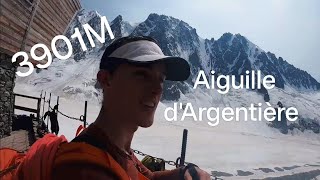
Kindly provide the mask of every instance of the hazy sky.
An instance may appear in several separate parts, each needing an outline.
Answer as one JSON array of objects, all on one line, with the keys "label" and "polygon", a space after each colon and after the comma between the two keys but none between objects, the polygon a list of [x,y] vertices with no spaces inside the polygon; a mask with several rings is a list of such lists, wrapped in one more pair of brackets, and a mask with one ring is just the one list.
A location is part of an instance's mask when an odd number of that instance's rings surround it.
[{"label": "hazy sky", "polygon": [[154,13],[168,15],[183,20],[196,29],[199,36],[203,38],[211,38],[218,39],[224,32],[230,32],[234,34],[239,33],[244,36],[264,50],[275,53],[277,57],[281,56],[290,63],[299,68],[305,70],[315,77],[320,82],[320,0],[196,0],[119,0],[115,1],[93,0],[81,0],[83,7],[88,10],[97,10],[101,15],[105,15],[111,22],[117,15],[122,15],[125,20],[131,22],[141,22],[145,20],[150,13]]}]

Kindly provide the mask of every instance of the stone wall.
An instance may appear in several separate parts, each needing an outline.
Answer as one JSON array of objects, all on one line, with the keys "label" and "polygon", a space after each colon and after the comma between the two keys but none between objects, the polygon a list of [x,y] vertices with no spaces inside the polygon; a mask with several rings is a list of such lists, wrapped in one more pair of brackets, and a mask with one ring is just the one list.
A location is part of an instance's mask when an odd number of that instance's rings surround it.
[{"label": "stone wall", "polygon": [[1,52],[0,53],[0,138],[10,135],[12,127],[12,121],[13,109],[14,101],[13,92],[15,77],[16,68],[11,61],[11,56],[9,56]]}]

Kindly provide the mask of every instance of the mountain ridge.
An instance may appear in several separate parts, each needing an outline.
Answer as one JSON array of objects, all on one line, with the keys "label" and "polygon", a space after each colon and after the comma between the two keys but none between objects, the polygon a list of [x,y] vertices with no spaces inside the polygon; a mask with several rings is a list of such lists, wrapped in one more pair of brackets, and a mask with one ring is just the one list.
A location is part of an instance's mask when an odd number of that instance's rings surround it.
[{"label": "mountain ridge", "polygon": [[[180,98],[180,95],[191,91],[191,86],[199,70],[202,69],[208,74],[212,69],[218,74],[235,75],[237,80],[239,80],[240,75],[244,75],[246,70],[261,70],[264,77],[269,74],[274,76],[276,80],[275,86],[283,89],[288,86],[300,91],[316,91],[320,90],[320,83],[307,72],[295,67],[279,56],[278,59],[274,53],[264,51],[245,37],[239,34],[224,33],[219,39],[203,39],[197,33],[196,29],[192,27],[187,23],[174,17],[163,15],[159,15],[155,13],[151,13],[146,20],[134,26],[130,23],[124,20],[122,16],[118,15],[110,24],[112,30],[114,34],[115,38],[131,35],[147,35],[155,38],[165,55],[178,56],[186,59],[191,64],[191,77],[185,82],[166,82],[165,89],[170,89],[170,92],[164,92],[163,100],[176,100]],[[97,46],[92,49],[88,40],[82,27],[82,23],[88,23],[99,35],[100,31],[100,19],[101,15],[95,11],[85,12],[84,10],[79,12],[67,31],[66,36],[70,39],[75,27],[78,27],[88,48],[87,52],[82,50],[79,43],[74,38],[71,41],[74,51],[74,56],[66,61],[86,61],[87,57],[98,57],[93,62],[94,66],[98,66],[99,60],[104,50],[111,42],[109,35],[105,31],[106,42],[103,44],[96,42]],[[60,51],[66,51],[65,43],[58,46]],[[265,90],[261,93],[265,96],[269,94]],[[58,61],[56,59],[51,66]],[[89,79],[95,79],[94,76]]]}]

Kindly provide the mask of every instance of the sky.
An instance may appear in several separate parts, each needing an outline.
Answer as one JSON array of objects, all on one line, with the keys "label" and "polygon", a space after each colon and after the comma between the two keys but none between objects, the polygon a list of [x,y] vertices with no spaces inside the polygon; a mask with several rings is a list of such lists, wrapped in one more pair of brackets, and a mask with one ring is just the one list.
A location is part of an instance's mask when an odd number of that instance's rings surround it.
[{"label": "sky", "polygon": [[319,51],[320,43],[320,0],[196,0],[198,1],[190,0],[129,0],[108,1],[96,0],[80,0],[84,9],[91,10],[97,10],[101,15],[105,15],[111,22],[116,16],[121,15],[125,21],[133,22],[141,22],[145,20],[150,13],[162,14],[174,17],[184,21],[196,29],[199,36],[203,38],[214,39],[221,37],[223,33],[230,32],[234,34],[238,33],[246,37],[252,42],[265,51],[269,51],[273,53],[278,57],[282,57],[287,61],[297,67],[308,72],[320,82],[320,55]]}]

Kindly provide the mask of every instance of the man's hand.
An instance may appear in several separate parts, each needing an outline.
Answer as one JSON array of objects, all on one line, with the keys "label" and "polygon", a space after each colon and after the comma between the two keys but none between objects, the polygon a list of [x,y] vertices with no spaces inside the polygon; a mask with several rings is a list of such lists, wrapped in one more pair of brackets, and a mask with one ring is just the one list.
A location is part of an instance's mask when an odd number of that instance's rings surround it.
[{"label": "man's hand", "polygon": [[152,180],[173,180],[171,179],[180,180],[210,180],[212,179],[209,174],[196,166],[195,164],[189,163],[188,165],[184,167],[180,167],[175,169],[169,170],[152,172],[150,171],[149,170],[150,174],[146,174],[145,176]]},{"label": "man's hand", "polygon": [[197,175],[194,176],[198,176],[198,178],[194,177],[192,179],[192,177],[189,171],[190,171],[189,168],[186,172],[184,176],[184,179],[187,180],[211,180],[210,175],[206,172],[197,167],[195,167],[195,172],[196,170]]},{"label": "man's hand", "polygon": [[185,180],[211,180],[210,175],[205,171],[195,166],[191,166],[190,168],[189,166],[185,172],[184,177]]}]

